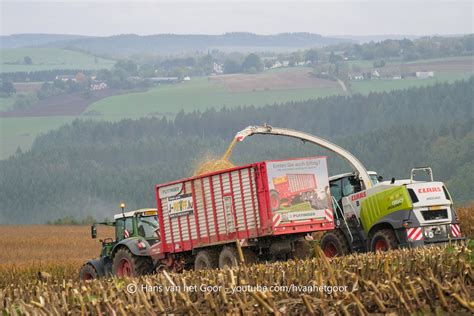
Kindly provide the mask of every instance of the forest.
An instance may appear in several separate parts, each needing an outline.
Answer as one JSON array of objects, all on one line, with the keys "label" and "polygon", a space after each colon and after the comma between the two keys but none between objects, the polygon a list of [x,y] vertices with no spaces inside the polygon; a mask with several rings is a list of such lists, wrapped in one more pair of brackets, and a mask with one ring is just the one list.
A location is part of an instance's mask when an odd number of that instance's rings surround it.
[{"label": "forest", "polygon": [[[153,117],[115,122],[102,122],[90,120],[79,120],[38,137],[29,151],[23,152],[19,149],[10,159],[0,161],[0,223],[43,223],[66,217],[81,219],[91,216],[97,219],[111,218],[118,210],[119,201],[125,201],[129,209],[155,206],[154,184],[189,176],[200,163],[223,153],[235,134],[246,126],[267,123],[271,125],[305,131],[331,140],[354,153],[371,170],[375,170],[386,179],[408,177],[412,167],[431,165],[436,180],[445,181],[457,205],[471,201],[474,196],[474,131],[473,104],[474,76],[467,80],[454,83],[382,93],[372,93],[368,95],[338,96],[257,108],[252,106],[190,113],[181,112],[173,119]],[[296,140],[265,136],[253,136],[238,144],[231,158],[232,162],[239,165],[256,161],[315,155],[328,155],[330,174],[350,171],[349,166],[339,159],[316,147]]]}]

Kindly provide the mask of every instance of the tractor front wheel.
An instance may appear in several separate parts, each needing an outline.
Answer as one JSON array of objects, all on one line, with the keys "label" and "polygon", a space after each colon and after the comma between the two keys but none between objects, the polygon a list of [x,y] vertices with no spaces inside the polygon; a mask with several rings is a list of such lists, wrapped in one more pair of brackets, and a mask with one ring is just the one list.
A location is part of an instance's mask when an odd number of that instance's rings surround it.
[{"label": "tractor front wheel", "polygon": [[120,248],[116,253],[113,260],[113,267],[114,275],[121,277],[133,277],[148,274],[153,271],[153,265],[152,260],[148,257],[135,256],[131,253],[129,249],[125,248]]},{"label": "tractor front wheel", "polygon": [[97,279],[98,277],[98,275],[96,269],[90,264],[86,264],[82,266],[80,270],[80,279],[84,281],[89,280]]},{"label": "tractor front wheel", "polygon": [[398,248],[399,243],[397,239],[393,230],[391,229],[381,229],[373,234],[371,239],[370,240],[370,250],[374,252],[383,251],[387,251],[389,250]]},{"label": "tractor front wheel", "polygon": [[349,253],[349,247],[346,239],[342,231],[338,230],[330,231],[326,232],[323,236],[320,243],[321,244],[321,248],[326,256],[330,258],[332,257],[345,255]]}]

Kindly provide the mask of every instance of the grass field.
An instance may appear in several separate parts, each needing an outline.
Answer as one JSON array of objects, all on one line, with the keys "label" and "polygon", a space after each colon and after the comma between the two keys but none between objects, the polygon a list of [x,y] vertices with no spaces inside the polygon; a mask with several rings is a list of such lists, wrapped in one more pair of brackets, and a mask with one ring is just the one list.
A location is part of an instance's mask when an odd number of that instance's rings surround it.
[{"label": "grass field", "polygon": [[30,148],[35,138],[41,133],[45,133],[62,125],[71,122],[75,117],[27,117],[23,118],[0,118],[0,159],[5,159],[14,154],[19,146],[24,151]]},{"label": "grass field", "polygon": [[[44,48],[17,48],[15,49],[4,49],[0,51],[1,60],[0,67],[0,72],[20,72],[61,69],[76,69],[89,70],[111,68],[115,62],[115,61],[93,56],[85,53],[60,49]],[[31,57],[33,64],[31,65],[26,65],[22,63],[25,56]]]},{"label": "grass field", "polygon": [[[130,93],[106,98],[89,105],[84,114],[95,114],[91,116],[49,117],[27,118],[0,118],[0,160],[14,153],[19,145],[24,151],[30,147],[35,137],[39,134],[55,128],[76,118],[83,117],[95,119],[114,121],[126,118],[136,118],[152,115],[172,117],[181,110],[187,111],[204,110],[212,107],[216,108],[249,105],[261,106],[270,104],[319,98],[344,93],[339,86],[326,86],[316,83],[301,82],[299,78],[291,78],[288,86],[294,89],[284,89],[285,85],[280,79],[274,86],[267,80],[273,75],[281,77],[281,73],[290,72],[298,73],[307,72],[312,68],[303,67],[274,69],[264,72],[261,77],[266,81],[258,85],[262,90],[250,91],[247,78],[256,78],[256,75],[239,75],[231,81],[221,80],[202,78],[193,78],[189,81],[180,84],[159,86],[144,92]],[[350,81],[350,92],[364,94],[431,85],[440,82],[453,82],[457,80],[469,78],[474,73],[470,67],[472,57],[454,58],[417,61],[409,64],[433,65],[433,67],[440,67],[445,71],[435,71],[435,78],[422,80],[413,78],[399,80],[376,80]],[[72,64],[83,63],[83,64],[94,63],[94,57],[80,53],[58,50],[53,50],[54,53],[65,52]],[[0,111],[7,109],[13,102],[14,98],[1,98],[0,103]],[[237,85],[241,92],[232,92],[232,84]],[[23,52],[12,58],[18,58],[29,50],[11,50]],[[49,56],[37,59],[53,63]],[[361,66],[372,66],[369,62],[361,61]],[[448,61],[448,67],[438,64],[444,60]],[[470,66],[462,71],[453,71],[465,66]],[[238,80],[243,80],[247,85],[241,85]],[[75,54],[80,54],[76,59]]]},{"label": "grass field", "polygon": [[135,93],[107,98],[99,101],[91,105],[88,110],[101,113],[104,119],[126,117],[136,117],[153,114],[156,115],[173,115],[177,113],[181,110],[187,111],[202,110],[213,107],[219,108],[224,106],[231,107],[246,105],[262,106],[267,104],[280,103],[291,101],[304,100],[332,95],[342,93],[342,91],[339,87],[331,88],[312,88],[277,90],[259,91],[237,92],[233,93],[228,91],[223,84],[210,81],[206,78],[193,78],[191,81],[180,84],[172,85],[163,85],[141,93]]},{"label": "grass field", "polygon": [[13,104],[15,100],[14,96],[10,96],[12,97],[0,97],[0,112],[3,111],[8,110]]},{"label": "grass field", "polygon": [[433,84],[445,82],[452,83],[458,80],[467,79],[474,74],[472,73],[444,72],[442,73],[436,73],[434,78],[424,79],[410,78],[406,78],[402,80],[390,80],[386,79],[374,80],[351,81],[350,84],[352,92],[364,94],[368,94],[371,92],[385,92],[395,90],[406,89],[416,87],[428,86]]}]

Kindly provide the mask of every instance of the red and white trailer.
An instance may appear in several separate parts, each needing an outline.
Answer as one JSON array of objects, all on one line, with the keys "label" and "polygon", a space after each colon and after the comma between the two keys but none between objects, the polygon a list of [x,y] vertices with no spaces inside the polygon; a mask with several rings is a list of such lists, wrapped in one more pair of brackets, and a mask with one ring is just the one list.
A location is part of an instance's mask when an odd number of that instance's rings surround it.
[{"label": "red and white trailer", "polygon": [[[239,239],[248,260],[262,259],[269,260],[301,254],[305,236],[314,232],[334,229],[334,223],[331,199],[327,190],[329,186],[326,157],[313,157],[278,161],[264,161],[180,180],[156,186],[157,206],[161,241],[150,248],[150,256],[170,267],[194,264],[195,268],[213,268],[232,264],[236,259],[235,242]],[[276,209],[271,207],[271,192],[276,190],[274,179],[285,177],[290,178],[303,173],[301,189],[316,200],[320,196],[319,204],[299,199],[296,204]],[[312,179],[308,185],[308,177]]]}]

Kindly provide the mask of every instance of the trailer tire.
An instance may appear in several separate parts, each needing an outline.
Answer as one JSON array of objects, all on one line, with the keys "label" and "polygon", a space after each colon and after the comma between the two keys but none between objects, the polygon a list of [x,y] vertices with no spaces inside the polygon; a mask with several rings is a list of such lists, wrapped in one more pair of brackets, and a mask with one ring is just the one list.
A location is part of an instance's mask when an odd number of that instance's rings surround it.
[{"label": "trailer tire", "polygon": [[243,248],[242,251],[244,256],[245,264],[249,265],[254,264],[258,262],[258,258],[255,252],[252,250],[248,248]]},{"label": "trailer tire", "polygon": [[329,258],[337,256],[342,256],[347,254],[350,252],[348,243],[343,233],[338,228],[337,230],[331,231],[326,232],[323,236],[320,243],[323,253]]},{"label": "trailer tire", "polygon": [[374,252],[381,251],[385,251],[398,248],[399,243],[395,234],[392,229],[385,228],[375,232],[370,239],[370,250]]},{"label": "trailer tire", "polygon": [[238,266],[239,262],[239,257],[237,251],[234,247],[224,247],[220,253],[219,258],[219,268],[221,269],[230,268],[236,266]]},{"label": "trailer tire", "polygon": [[140,256],[136,256],[132,254],[128,248],[122,247],[115,254],[113,260],[113,275],[120,277],[132,277],[144,275],[149,274],[153,272],[153,264],[152,260],[148,257]]},{"label": "trailer tire", "polygon": [[80,279],[84,281],[89,280],[97,279],[98,278],[98,274],[96,270],[91,264],[87,263],[82,266],[80,270]]},{"label": "trailer tire", "polygon": [[294,243],[294,251],[290,254],[290,258],[293,259],[305,259],[310,257],[311,253],[311,245],[308,241],[304,240],[299,240],[295,242]]},{"label": "trailer tire", "polygon": [[197,270],[201,270],[214,269],[218,267],[217,256],[217,255],[214,251],[208,250],[200,250],[197,254],[194,261],[194,269]]}]

